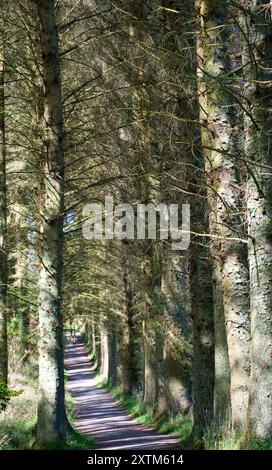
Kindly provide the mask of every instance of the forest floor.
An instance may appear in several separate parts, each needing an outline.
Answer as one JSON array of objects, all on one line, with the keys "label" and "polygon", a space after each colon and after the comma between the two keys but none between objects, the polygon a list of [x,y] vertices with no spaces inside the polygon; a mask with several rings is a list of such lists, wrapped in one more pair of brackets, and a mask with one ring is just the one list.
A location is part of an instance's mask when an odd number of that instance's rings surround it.
[{"label": "forest floor", "polygon": [[93,437],[96,442],[96,449],[118,450],[125,449],[173,450],[178,448],[180,444],[180,440],[175,436],[160,434],[154,429],[136,423],[132,417],[117,403],[109,392],[98,386],[98,380],[87,353],[84,348],[83,340],[78,336],[75,344],[67,343],[65,353],[65,363],[68,376],[67,388],[74,398],[75,402],[76,416],[74,425],[78,433]]}]

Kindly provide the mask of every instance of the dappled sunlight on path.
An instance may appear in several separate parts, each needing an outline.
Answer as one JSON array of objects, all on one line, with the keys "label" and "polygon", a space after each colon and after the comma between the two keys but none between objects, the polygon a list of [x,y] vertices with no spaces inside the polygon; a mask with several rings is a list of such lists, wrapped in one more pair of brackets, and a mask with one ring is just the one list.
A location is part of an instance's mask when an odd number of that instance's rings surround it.
[{"label": "dappled sunlight on path", "polygon": [[65,354],[65,361],[66,369],[69,375],[68,387],[76,403],[77,418],[75,424],[78,432],[94,437],[96,441],[97,449],[117,450],[126,449],[173,450],[177,448],[179,444],[178,438],[171,436],[158,434],[155,430],[136,423],[115,401],[111,394],[104,390],[98,387],[94,372],[90,361],[80,338],[77,338],[76,344],[67,344]]}]

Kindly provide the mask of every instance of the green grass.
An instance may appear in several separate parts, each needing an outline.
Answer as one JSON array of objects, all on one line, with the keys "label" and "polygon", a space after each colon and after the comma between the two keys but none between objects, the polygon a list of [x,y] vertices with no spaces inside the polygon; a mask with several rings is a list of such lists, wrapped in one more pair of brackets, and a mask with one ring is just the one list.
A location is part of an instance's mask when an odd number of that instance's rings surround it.
[{"label": "green grass", "polygon": [[191,436],[186,440],[182,442],[182,449],[194,449],[217,450],[272,450],[272,437],[266,440],[261,442],[254,440],[249,444],[245,444],[245,439],[243,435],[242,436],[232,431],[230,426],[226,426],[219,434],[217,429],[211,425],[206,431],[201,441],[199,440],[194,440]]},{"label": "green grass", "polygon": [[[13,371],[10,376],[10,385],[11,389],[24,390],[19,396],[11,398],[10,402],[5,411],[0,413],[0,450],[44,449],[65,450],[89,450],[94,448],[95,444],[94,439],[78,434],[73,429],[65,441],[55,441],[38,447],[35,438],[35,430],[38,400],[38,365],[36,360],[32,357],[29,362],[19,370]],[[66,408],[69,421],[73,427],[76,416],[74,400],[70,393],[66,391]]]},{"label": "green grass", "polygon": [[169,434],[175,434],[179,436],[182,440],[188,438],[188,437],[191,433],[192,429],[192,420],[187,416],[185,416],[181,414],[178,414],[173,417],[169,419],[163,418],[161,420],[159,424],[158,429],[160,433]]},{"label": "green grass", "polygon": [[246,446],[240,443],[243,442],[243,437],[235,435],[233,432],[229,431],[229,433],[227,433],[220,438],[214,436],[214,438],[205,436],[204,435],[205,447],[206,450],[239,450],[243,449],[244,450],[272,450],[272,438],[266,440],[261,442],[254,441],[250,444]]},{"label": "green grass", "polygon": [[249,436],[245,436],[245,435],[241,436],[238,442],[238,448],[241,449],[246,450],[244,449],[251,450],[256,450],[263,451],[272,450],[272,436],[266,439],[261,441],[254,437],[254,433]]},{"label": "green grass", "polygon": [[204,445],[205,450],[238,450],[240,436],[235,435],[231,429],[226,429],[220,437],[213,428],[209,428],[206,432],[203,439]]},{"label": "green grass", "polygon": [[249,450],[272,450],[272,436],[271,438],[264,440],[266,441],[258,442],[254,442],[249,446]]},{"label": "green grass", "polygon": [[[178,435],[181,439],[181,448],[190,450],[201,448],[207,450],[239,450],[241,447],[241,437],[233,432],[229,426],[219,436],[214,426],[207,429],[201,442],[193,439],[191,435],[192,427],[192,421],[190,417],[179,414],[170,419],[163,416],[157,416],[139,400],[135,397],[124,398],[121,388],[112,388],[108,386],[107,382],[97,375],[99,386],[109,391],[118,403],[122,405],[129,414],[134,417],[138,423],[148,426],[156,428],[158,432],[165,434],[173,434]],[[262,442],[254,442],[247,447],[248,450],[272,450],[272,437]]]},{"label": "green grass", "polygon": [[11,398],[10,402],[6,410],[0,414],[0,449],[9,450],[30,448],[33,444],[34,440],[34,435],[33,431],[36,423],[36,413],[38,398],[37,382],[38,376],[38,367],[37,362],[32,358],[26,365],[19,370],[13,371],[10,377],[10,386],[15,389],[20,389],[24,391],[18,396]]},{"label": "green grass", "polygon": [[191,433],[192,427],[192,422],[190,417],[179,414],[170,419],[163,416],[154,414],[153,410],[144,405],[140,400],[133,396],[126,398],[123,394],[121,389],[117,387],[111,388],[104,380],[100,380],[98,375],[98,385],[110,392],[118,403],[123,406],[128,413],[129,414],[134,417],[137,423],[150,427],[155,427],[159,433],[168,434],[174,434],[178,436],[182,439],[188,439]]},{"label": "green grass", "polygon": [[95,441],[89,437],[85,436],[79,434],[74,431],[64,440],[57,440],[50,442],[45,445],[40,447],[39,449],[46,450],[89,450],[94,449],[95,445]]}]

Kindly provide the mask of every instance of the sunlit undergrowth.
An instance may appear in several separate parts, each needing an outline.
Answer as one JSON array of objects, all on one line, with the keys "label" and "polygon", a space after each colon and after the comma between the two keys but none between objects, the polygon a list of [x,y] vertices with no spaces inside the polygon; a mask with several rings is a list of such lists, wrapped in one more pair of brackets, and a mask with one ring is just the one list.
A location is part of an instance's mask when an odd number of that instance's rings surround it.
[{"label": "sunlit undergrowth", "polygon": [[30,358],[28,363],[19,369],[11,371],[9,384],[12,389],[22,390],[21,394],[11,398],[10,402],[5,411],[0,412],[0,448],[6,450],[31,448],[34,441],[34,435],[33,431],[35,426],[38,394],[37,386],[38,370],[37,362],[34,358]]},{"label": "sunlit undergrowth", "polygon": [[94,440],[86,436],[81,435],[75,432],[72,432],[67,438],[65,441],[57,440],[47,444],[41,449],[46,450],[89,450],[94,448],[95,442]]},{"label": "sunlit undergrowth", "polygon": [[[131,416],[135,417],[135,422],[148,426],[155,427],[158,432],[165,434],[175,434],[181,438],[181,449],[193,450],[200,449],[207,450],[237,450],[241,449],[241,436],[237,435],[228,427],[219,436],[218,431],[212,427],[207,429],[201,441],[195,441],[191,434],[192,428],[192,421],[190,417],[178,414],[170,419],[154,413],[139,400],[135,397],[124,397],[121,389],[117,387],[111,387],[97,374],[98,385],[110,392],[115,399]],[[247,450],[272,450],[272,437],[262,442],[252,442],[247,448]]]},{"label": "sunlit undergrowth", "polygon": [[271,438],[264,440],[266,441],[260,442],[254,442],[250,445],[249,449],[252,450],[272,450],[272,437],[269,437]]},{"label": "sunlit undergrowth", "polygon": [[[38,365],[36,360],[32,356],[26,364],[19,369],[11,371],[9,386],[13,389],[23,391],[20,395],[11,398],[6,410],[0,413],[0,450],[13,450],[38,449],[35,439],[35,429],[37,413],[38,395]],[[94,448],[94,440],[85,436],[80,435],[73,430],[65,441],[54,441],[41,448],[48,450],[88,450]],[[76,415],[74,401],[69,392],[66,392],[66,408],[70,423],[73,425]]]},{"label": "sunlit undergrowth", "polygon": [[151,409],[146,406],[136,397],[124,397],[121,389],[117,387],[110,388],[105,381],[98,379],[98,385],[109,391],[120,405],[122,405],[129,414],[134,417],[136,422],[151,427],[155,427],[159,433],[168,434],[174,434],[178,436],[182,439],[188,439],[191,433],[192,427],[192,422],[190,417],[179,414],[170,419],[163,416],[154,414]]},{"label": "sunlit undergrowth", "polygon": [[262,442],[253,441],[249,444],[245,445],[244,435],[242,436],[233,432],[230,426],[226,426],[225,429],[221,429],[220,434],[215,427],[211,426],[206,431],[201,441],[195,439],[190,436],[186,439],[182,440],[181,445],[182,449],[187,449],[220,450],[272,450],[272,438],[266,440]]}]

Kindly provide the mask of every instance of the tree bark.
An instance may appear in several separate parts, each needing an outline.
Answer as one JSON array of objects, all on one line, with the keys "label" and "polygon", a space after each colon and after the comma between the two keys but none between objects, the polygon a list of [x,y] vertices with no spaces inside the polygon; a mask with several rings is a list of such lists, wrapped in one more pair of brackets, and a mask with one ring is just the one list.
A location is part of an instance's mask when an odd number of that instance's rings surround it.
[{"label": "tree bark", "polygon": [[63,331],[61,305],[62,263],[63,231],[64,195],[64,163],[63,140],[63,126],[61,88],[58,42],[54,5],[54,0],[36,0],[36,4],[40,23],[40,38],[42,50],[42,65],[44,84],[44,125],[42,138],[43,150],[41,156],[41,198],[40,205],[41,235],[39,295],[39,319],[40,337],[39,360],[39,384],[40,394],[38,406],[37,439],[42,442],[46,442],[65,437],[69,430],[64,403]]},{"label": "tree bark", "polygon": [[[143,287],[145,306],[143,325],[144,366],[144,389],[143,402],[154,410],[157,408],[159,396],[159,374],[161,366],[163,349],[162,348],[162,332],[161,323],[163,318],[162,314],[161,297],[161,270],[160,247],[158,240],[145,240],[144,259],[142,270],[144,276],[141,283]],[[147,184],[147,192],[149,188]]]},{"label": "tree bark", "polygon": [[101,336],[101,375],[104,380],[112,387],[116,385],[117,372],[116,353],[116,333],[112,325],[109,332],[107,328],[103,322],[101,322],[101,328],[100,326]]},{"label": "tree bark", "polygon": [[[214,325],[212,295],[212,290],[211,267],[208,260],[205,260],[205,251],[201,248],[194,247],[194,253],[191,253],[190,264],[191,311],[193,330],[193,422],[194,422],[192,434],[196,441],[201,440],[205,432],[212,422],[213,416],[214,390]],[[200,220],[201,216],[199,212],[196,220]]]},{"label": "tree bark", "polygon": [[8,373],[8,357],[7,334],[7,253],[7,220],[6,169],[6,143],[5,120],[5,101],[4,78],[5,73],[4,60],[4,41],[3,37],[0,37],[0,381],[7,383]]},{"label": "tree bark", "polygon": [[245,150],[248,170],[247,193],[247,209],[249,242],[248,247],[248,254],[250,278],[250,303],[252,346],[251,351],[252,368],[249,389],[249,406],[247,420],[247,433],[248,437],[264,439],[272,435],[272,376],[271,372],[272,364],[272,231],[271,227],[272,211],[272,190],[271,167],[272,163],[271,146],[271,134],[272,130],[271,117],[272,95],[271,83],[272,77],[272,42],[271,25],[266,14],[263,2],[259,0],[240,0],[238,4],[240,21],[245,83],[244,88],[244,96],[246,100],[246,112],[244,120]]},{"label": "tree bark", "polygon": [[225,320],[223,305],[222,274],[219,264],[214,262],[212,275],[213,287],[214,322],[215,359],[214,357],[215,364],[214,395],[214,423],[217,430],[227,428],[231,420],[231,409],[230,386],[230,368]]},{"label": "tree bark", "polygon": [[[161,340],[161,323],[160,294],[161,284],[160,273],[161,269],[160,248],[160,241],[156,240],[143,240],[141,245],[142,253],[142,260],[140,276],[140,280],[143,292],[144,313],[143,320],[144,379],[144,389],[143,400],[145,404],[155,409],[157,405],[159,394],[159,365],[162,355]],[[150,110],[151,100],[151,89],[148,82],[147,69],[141,54],[135,54],[135,64],[137,68],[137,76],[132,98],[132,111],[134,122],[134,137],[136,144],[136,164],[134,170],[135,174],[144,175],[136,180],[136,199],[146,204],[158,204],[160,199],[160,192],[158,181],[153,176],[156,171],[156,159],[152,156],[158,152],[156,139],[152,133]],[[138,0],[130,4],[130,10],[134,18],[134,23],[131,25],[130,32],[134,50],[138,52],[137,47],[147,39],[146,23],[148,10],[143,0]],[[135,18],[139,19],[136,23]]]},{"label": "tree bark", "polygon": [[123,251],[122,262],[123,283],[124,289],[124,312],[120,330],[118,336],[118,355],[117,353],[118,361],[120,382],[124,395],[128,396],[132,395],[137,379],[136,380],[135,361],[135,340],[134,336],[135,332],[135,326],[133,320],[134,313],[133,308],[133,291],[131,278],[133,274],[131,267],[131,262],[130,244],[123,241],[121,247]]},{"label": "tree bark", "polygon": [[190,307],[189,296],[189,263],[188,256],[184,255],[182,261],[179,254],[167,251],[164,256],[162,280],[162,293],[164,305],[163,328],[164,343],[163,374],[163,386],[161,404],[161,412],[170,418],[174,416],[178,413],[188,413],[192,404],[191,385],[191,343],[192,337],[191,324],[189,316]]},{"label": "tree bark", "polygon": [[[234,103],[232,102],[229,84],[223,75],[230,71],[230,63],[228,47],[228,38],[230,31],[228,24],[228,2],[222,1],[205,0],[198,3],[200,18],[201,32],[199,38],[198,56],[199,100],[200,108],[202,143],[204,148],[205,166],[209,187],[209,226],[211,234],[219,236],[217,240],[211,243],[211,253],[214,260],[216,290],[222,289],[223,309],[225,318],[231,381],[230,389],[232,425],[235,430],[242,431],[244,427],[248,402],[248,386],[250,370],[250,330],[248,296],[248,276],[246,256],[243,244],[237,240],[237,229],[241,224],[241,204],[239,190],[239,178],[235,156],[235,136]],[[216,317],[221,316],[221,312],[216,311]]]}]

